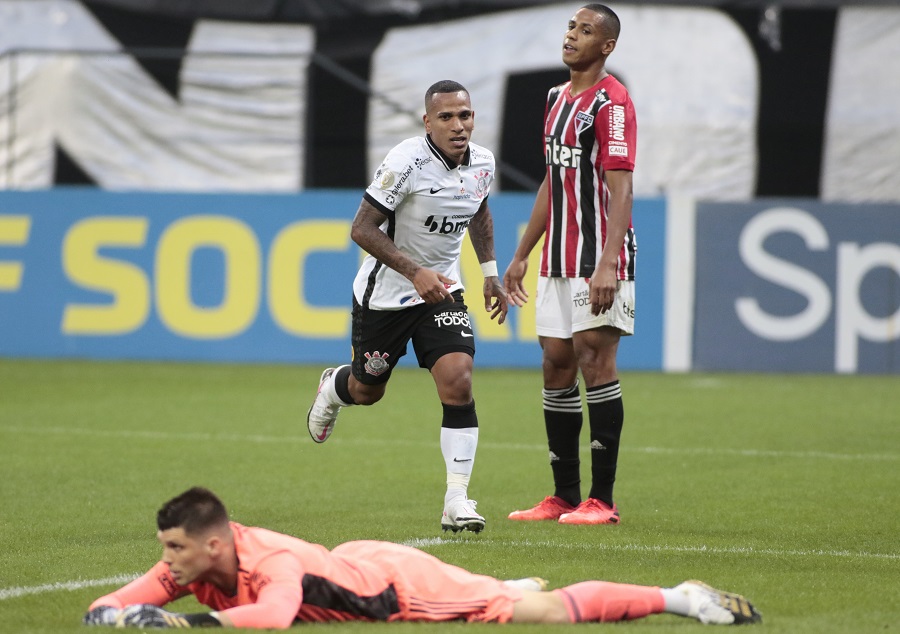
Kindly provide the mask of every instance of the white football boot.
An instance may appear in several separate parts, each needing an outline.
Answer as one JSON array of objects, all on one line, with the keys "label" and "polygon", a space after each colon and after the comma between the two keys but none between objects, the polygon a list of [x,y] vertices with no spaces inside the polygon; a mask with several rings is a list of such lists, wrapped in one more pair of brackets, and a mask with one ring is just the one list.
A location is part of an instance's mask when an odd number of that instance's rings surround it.
[{"label": "white football boot", "polygon": [[307,420],[309,434],[316,443],[322,443],[326,441],[333,431],[341,405],[329,403],[323,389],[329,381],[333,381],[334,368],[328,368],[322,373],[316,397],[308,411]]},{"label": "white football boot", "polygon": [[444,531],[450,530],[455,533],[464,530],[471,531],[477,533],[483,530],[485,526],[485,519],[476,512],[475,509],[477,502],[461,497],[448,502],[444,509],[441,521],[441,526]]},{"label": "white football boot", "polygon": [[683,592],[688,599],[690,604],[688,616],[696,619],[705,624],[737,625],[761,622],[761,616],[750,602],[744,597],[740,595],[715,589],[700,581],[690,580],[677,585],[674,590]]}]

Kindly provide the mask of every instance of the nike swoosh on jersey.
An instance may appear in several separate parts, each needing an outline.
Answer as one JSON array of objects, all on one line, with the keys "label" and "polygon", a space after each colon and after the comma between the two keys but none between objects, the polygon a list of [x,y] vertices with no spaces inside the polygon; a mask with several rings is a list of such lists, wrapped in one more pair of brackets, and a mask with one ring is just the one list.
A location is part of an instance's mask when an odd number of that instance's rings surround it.
[{"label": "nike swoosh on jersey", "polygon": [[430,191],[431,194],[435,194],[441,191],[447,187],[445,186],[446,187],[435,188],[431,188]]},{"label": "nike swoosh on jersey", "polygon": [[462,332],[460,333],[462,337],[472,337],[474,336],[473,333],[468,333]]}]

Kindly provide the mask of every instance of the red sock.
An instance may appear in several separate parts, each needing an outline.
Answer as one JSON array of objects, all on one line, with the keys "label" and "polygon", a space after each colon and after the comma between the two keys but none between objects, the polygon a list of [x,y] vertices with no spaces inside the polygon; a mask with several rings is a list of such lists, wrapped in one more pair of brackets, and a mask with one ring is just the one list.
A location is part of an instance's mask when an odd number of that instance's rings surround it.
[{"label": "red sock", "polygon": [[572,622],[588,622],[593,621],[608,622],[640,618],[655,613],[661,613],[664,608],[664,600],[659,588],[599,581],[586,581],[552,591],[562,598]]}]

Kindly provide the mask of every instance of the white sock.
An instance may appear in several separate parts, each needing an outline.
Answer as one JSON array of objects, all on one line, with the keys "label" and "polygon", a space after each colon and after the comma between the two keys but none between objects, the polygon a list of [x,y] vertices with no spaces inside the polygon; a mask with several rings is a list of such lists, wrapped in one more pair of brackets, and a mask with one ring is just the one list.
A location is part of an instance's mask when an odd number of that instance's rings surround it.
[{"label": "white sock", "polygon": [[447,471],[447,492],[445,496],[445,505],[451,501],[461,497],[466,499],[469,480],[473,469],[478,440],[478,427],[459,429],[441,427],[441,448]]},{"label": "white sock", "polygon": [[690,602],[686,593],[676,588],[660,588],[665,603],[664,612],[684,616],[690,616],[689,612],[690,608]]}]

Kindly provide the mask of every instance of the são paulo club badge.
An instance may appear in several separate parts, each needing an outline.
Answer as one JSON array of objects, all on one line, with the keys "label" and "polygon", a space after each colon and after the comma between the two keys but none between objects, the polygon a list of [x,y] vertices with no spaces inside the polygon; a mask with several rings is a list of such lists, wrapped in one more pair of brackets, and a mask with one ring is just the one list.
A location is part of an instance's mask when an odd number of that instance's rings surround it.
[{"label": "s\u00e3o paulo club badge", "polygon": [[389,364],[386,360],[390,353],[384,353],[383,355],[377,351],[373,353],[366,352],[364,355],[366,359],[365,366],[364,365],[366,372],[374,376],[378,376],[382,374],[390,368]]}]

